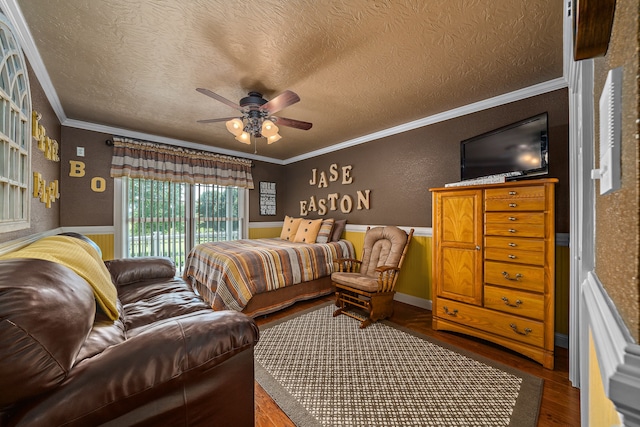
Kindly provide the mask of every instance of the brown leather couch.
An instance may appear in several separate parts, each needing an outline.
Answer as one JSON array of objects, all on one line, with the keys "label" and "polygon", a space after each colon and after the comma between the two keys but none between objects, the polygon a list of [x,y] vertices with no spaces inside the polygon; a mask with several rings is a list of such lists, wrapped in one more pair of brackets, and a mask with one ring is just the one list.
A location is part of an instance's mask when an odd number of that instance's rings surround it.
[{"label": "brown leather couch", "polygon": [[241,313],[228,311],[213,312],[176,273],[173,261],[163,258],[135,258],[107,261],[106,265],[117,288],[119,319],[112,321],[98,308],[88,283],[70,269],[54,262],[36,259],[0,260],[0,426],[94,426],[98,425],[121,426],[133,425],[158,426],[254,426],[254,347],[259,337],[258,329],[251,318]]}]

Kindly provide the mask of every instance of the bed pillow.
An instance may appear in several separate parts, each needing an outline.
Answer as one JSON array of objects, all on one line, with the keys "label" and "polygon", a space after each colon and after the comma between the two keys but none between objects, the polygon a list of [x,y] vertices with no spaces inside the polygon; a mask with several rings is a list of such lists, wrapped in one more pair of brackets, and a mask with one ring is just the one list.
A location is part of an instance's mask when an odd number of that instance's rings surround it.
[{"label": "bed pillow", "polygon": [[312,220],[303,219],[300,224],[298,228],[297,232],[293,241],[300,243],[315,243],[318,234],[322,223],[322,219]]},{"label": "bed pillow", "polygon": [[293,241],[295,237],[300,224],[303,218],[295,218],[286,216],[284,221],[283,226],[280,237],[283,240]]},{"label": "bed pillow", "polygon": [[332,232],[334,224],[334,218],[329,218],[323,220],[316,239],[316,243],[325,243],[329,242],[332,236]]},{"label": "bed pillow", "polygon": [[345,228],[347,220],[345,219],[343,220],[335,220],[334,225],[332,232],[332,236],[330,241],[339,241]]}]

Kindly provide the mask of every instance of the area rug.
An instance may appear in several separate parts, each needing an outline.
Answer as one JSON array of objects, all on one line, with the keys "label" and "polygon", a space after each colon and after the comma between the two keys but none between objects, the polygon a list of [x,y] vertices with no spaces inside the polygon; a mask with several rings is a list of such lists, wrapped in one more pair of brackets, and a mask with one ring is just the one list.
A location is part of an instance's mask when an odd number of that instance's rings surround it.
[{"label": "area rug", "polygon": [[389,322],[379,322],[360,330],[358,321],[347,316],[332,317],[334,306],[329,303],[261,327],[261,337],[255,349],[256,380],[297,426],[503,426],[536,427],[544,380],[400,327]]}]

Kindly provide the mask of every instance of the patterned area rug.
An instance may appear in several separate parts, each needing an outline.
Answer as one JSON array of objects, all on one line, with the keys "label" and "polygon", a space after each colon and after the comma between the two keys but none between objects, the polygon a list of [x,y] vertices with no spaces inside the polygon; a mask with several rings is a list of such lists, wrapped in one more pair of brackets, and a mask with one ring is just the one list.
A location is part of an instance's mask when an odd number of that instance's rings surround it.
[{"label": "patterned area rug", "polygon": [[261,327],[261,338],[255,350],[256,379],[297,426],[501,426],[536,427],[544,380],[401,328],[389,322],[378,322],[365,329],[359,329],[359,322],[347,316],[331,317],[335,306],[328,304]]}]

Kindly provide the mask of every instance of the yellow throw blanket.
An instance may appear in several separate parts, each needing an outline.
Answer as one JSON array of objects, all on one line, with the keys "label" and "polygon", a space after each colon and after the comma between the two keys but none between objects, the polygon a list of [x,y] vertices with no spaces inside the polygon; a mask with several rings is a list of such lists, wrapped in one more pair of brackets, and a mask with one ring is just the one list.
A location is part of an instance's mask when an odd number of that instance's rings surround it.
[{"label": "yellow throw blanket", "polygon": [[112,282],[110,274],[95,248],[90,244],[78,238],[66,236],[49,236],[41,239],[23,248],[0,257],[0,259],[31,258],[51,261],[68,267],[88,282],[91,286],[96,299],[99,305],[113,321],[118,318],[117,301],[117,291],[115,286]]}]

